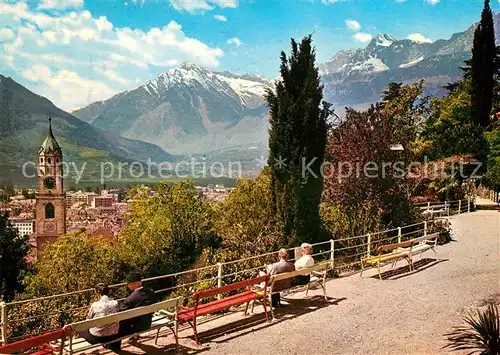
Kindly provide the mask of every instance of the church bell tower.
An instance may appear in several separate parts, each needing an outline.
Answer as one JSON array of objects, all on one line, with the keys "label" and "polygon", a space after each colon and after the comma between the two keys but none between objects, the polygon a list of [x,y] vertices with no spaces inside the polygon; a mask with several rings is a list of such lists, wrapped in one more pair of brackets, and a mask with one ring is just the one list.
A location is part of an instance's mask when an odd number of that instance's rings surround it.
[{"label": "church bell tower", "polygon": [[36,230],[36,234],[37,256],[39,256],[47,243],[55,241],[59,235],[66,234],[66,198],[63,186],[63,158],[62,151],[53,134],[51,124],[52,118],[49,118],[49,131],[47,136],[38,151],[37,162],[36,207],[36,222],[35,226]]}]

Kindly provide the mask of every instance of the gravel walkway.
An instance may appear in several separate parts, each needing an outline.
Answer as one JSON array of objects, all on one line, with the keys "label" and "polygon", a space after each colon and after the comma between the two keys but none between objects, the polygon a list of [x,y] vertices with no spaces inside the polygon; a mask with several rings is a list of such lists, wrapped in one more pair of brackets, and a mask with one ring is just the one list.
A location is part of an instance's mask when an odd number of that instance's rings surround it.
[{"label": "gravel walkway", "polygon": [[[417,262],[418,270],[408,274],[404,261],[400,261],[395,271],[390,271],[390,266],[383,269],[388,277],[381,281],[376,276],[376,270],[369,270],[360,278],[359,273],[328,282],[327,292],[334,300],[322,301],[319,290],[312,291],[312,299],[303,299],[303,293],[293,295],[290,306],[279,310],[276,322],[264,324],[260,306],[256,307],[256,315],[245,317],[237,312],[200,326],[201,340],[204,345],[200,350],[190,349],[192,342],[188,337],[193,333],[189,329],[181,332],[182,353],[227,354],[387,354],[437,354],[448,353],[441,348],[445,343],[442,335],[453,326],[461,324],[462,317],[467,311],[483,304],[487,298],[495,298],[500,301],[500,214],[496,211],[479,211],[472,213],[451,217],[454,241],[436,249],[440,261],[435,260],[432,251],[425,252],[422,260]],[[165,345],[163,349],[155,349],[149,342],[124,349],[131,353],[163,354],[172,352],[172,336],[160,338],[159,345]]]}]

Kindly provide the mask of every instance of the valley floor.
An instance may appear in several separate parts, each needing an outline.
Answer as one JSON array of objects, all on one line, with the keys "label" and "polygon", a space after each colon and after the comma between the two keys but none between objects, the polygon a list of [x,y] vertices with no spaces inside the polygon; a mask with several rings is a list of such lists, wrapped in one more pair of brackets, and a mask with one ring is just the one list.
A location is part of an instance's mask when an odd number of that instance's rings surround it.
[{"label": "valley floor", "polygon": [[[181,333],[180,345],[183,353],[188,354],[319,354],[443,354],[449,352],[441,348],[446,344],[443,334],[456,325],[462,324],[462,318],[467,312],[485,304],[488,299],[500,302],[500,213],[496,211],[479,211],[451,217],[454,241],[437,248],[438,261],[431,251],[424,254],[422,260],[416,262],[418,268],[410,273],[402,260],[393,271],[389,266],[384,267],[384,280],[380,281],[375,270],[369,270],[360,278],[359,273],[328,281],[327,294],[334,299],[323,301],[319,290],[313,291],[306,300],[302,292],[291,296],[289,305],[277,311],[277,321],[266,324],[263,319],[262,306],[256,306],[254,316],[243,317],[241,312],[235,312],[199,326],[202,347],[198,349],[193,348],[192,331],[186,327]],[[151,339],[134,345],[124,344],[124,354],[162,354],[175,353],[172,335],[159,338],[159,348],[155,348]]]}]

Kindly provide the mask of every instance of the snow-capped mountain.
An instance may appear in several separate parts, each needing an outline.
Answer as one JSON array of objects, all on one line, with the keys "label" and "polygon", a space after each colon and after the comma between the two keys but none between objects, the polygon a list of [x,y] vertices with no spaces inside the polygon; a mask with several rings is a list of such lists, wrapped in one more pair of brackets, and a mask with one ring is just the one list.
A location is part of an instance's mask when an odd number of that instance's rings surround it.
[{"label": "snow-capped mountain", "polygon": [[[378,100],[381,92],[390,81],[407,83],[425,79],[424,89],[427,94],[440,95],[444,93],[443,86],[457,79],[461,74],[459,67],[463,66],[463,61],[470,58],[475,24],[463,32],[457,33],[447,40],[441,39],[434,42],[420,41],[407,39],[399,40],[387,34],[377,34],[365,48],[344,50],[337,53],[328,61],[319,65],[323,83],[325,99],[334,104],[341,115],[343,106],[363,107]],[[495,26],[498,32],[500,22],[500,14],[494,14]],[[500,36],[497,36],[497,44],[500,44]]]},{"label": "snow-capped mountain", "polygon": [[[119,94],[105,101],[95,103],[74,112],[76,116],[100,128],[128,138],[137,139],[156,144],[174,154],[201,154],[218,151],[225,159],[238,152],[254,152],[254,147],[259,147],[256,157],[266,151],[268,122],[267,109],[264,97],[265,89],[273,86],[272,81],[260,75],[247,75],[239,76],[226,72],[217,72],[184,62],[179,68],[173,69],[136,88]],[[444,93],[444,85],[457,79],[461,74],[460,67],[470,56],[475,25],[463,32],[457,33],[447,40],[441,39],[431,43],[407,39],[399,40],[387,34],[379,34],[364,48],[343,50],[334,55],[330,60],[319,65],[324,87],[324,99],[334,104],[338,114],[342,115],[344,106],[362,108],[380,99],[380,94],[389,82],[414,82],[425,78],[424,88],[427,94],[440,95]],[[494,14],[495,28],[500,24],[500,14]]]},{"label": "snow-capped mountain", "polygon": [[174,154],[199,153],[247,144],[261,144],[267,140],[267,112],[264,96],[266,88],[272,88],[272,82],[265,77],[248,75],[239,76],[226,72],[217,72],[189,63],[184,63],[178,68],[172,69],[134,89],[118,94],[106,101],[94,103],[73,113],[78,117],[100,128],[120,134],[125,137],[152,142]]}]

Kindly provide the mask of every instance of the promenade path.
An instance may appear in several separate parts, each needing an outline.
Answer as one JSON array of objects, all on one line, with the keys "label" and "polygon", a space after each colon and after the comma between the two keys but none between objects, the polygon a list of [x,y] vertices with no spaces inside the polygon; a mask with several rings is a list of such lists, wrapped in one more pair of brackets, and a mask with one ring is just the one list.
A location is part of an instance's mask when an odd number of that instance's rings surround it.
[{"label": "promenade path", "polygon": [[[180,332],[182,353],[189,354],[292,354],[443,354],[450,353],[441,347],[446,344],[443,334],[454,326],[462,324],[462,318],[467,312],[490,302],[500,303],[500,215],[498,211],[486,210],[450,217],[454,241],[437,248],[439,260],[435,260],[432,251],[426,252],[421,261],[417,261],[418,269],[409,273],[404,261],[400,261],[394,271],[388,266],[384,267],[384,280],[379,281],[375,270],[368,270],[361,279],[358,273],[329,281],[326,292],[334,300],[322,301],[319,290],[313,291],[308,299],[303,299],[304,293],[292,294],[289,306],[279,309],[277,313],[278,320],[267,324],[263,321],[262,306],[257,306],[255,315],[245,317],[236,312],[201,325],[199,329],[203,345],[196,350],[193,345],[191,328]],[[123,354],[174,354],[172,335],[159,338],[159,348],[155,348],[150,340],[133,345],[125,343]]]}]

